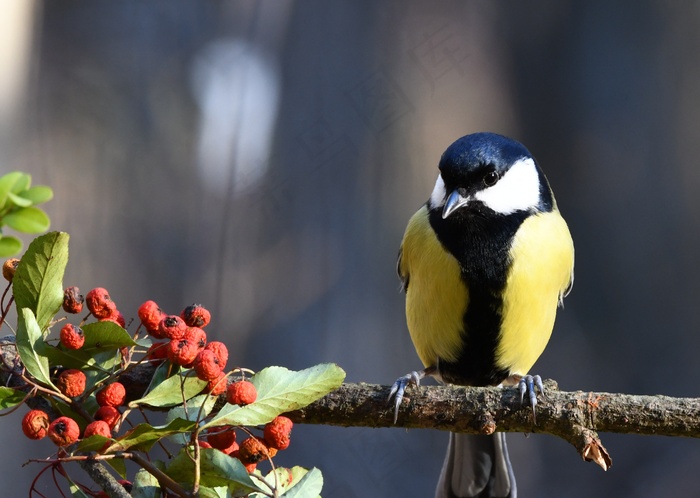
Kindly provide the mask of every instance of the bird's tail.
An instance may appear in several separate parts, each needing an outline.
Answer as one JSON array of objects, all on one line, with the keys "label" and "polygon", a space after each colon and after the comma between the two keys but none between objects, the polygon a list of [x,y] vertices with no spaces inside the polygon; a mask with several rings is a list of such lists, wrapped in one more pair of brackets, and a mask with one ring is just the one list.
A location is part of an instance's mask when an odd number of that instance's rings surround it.
[{"label": "bird's tail", "polygon": [[515,479],[508,455],[505,438],[505,433],[499,432],[492,435],[476,435],[451,433],[447,452],[436,491],[436,498],[516,498],[517,494]]}]

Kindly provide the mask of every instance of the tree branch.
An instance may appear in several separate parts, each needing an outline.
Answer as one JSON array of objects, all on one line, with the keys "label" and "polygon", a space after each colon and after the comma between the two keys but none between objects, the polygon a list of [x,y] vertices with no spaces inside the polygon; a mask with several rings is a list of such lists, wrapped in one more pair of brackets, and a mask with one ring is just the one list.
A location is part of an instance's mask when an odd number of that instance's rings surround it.
[{"label": "tree branch", "polygon": [[337,390],[305,408],[288,415],[294,422],[343,426],[421,428],[428,428],[474,434],[490,434],[496,431],[552,434],[571,443],[584,460],[594,462],[606,471],[613,463],[600,440],[596,431],[630,434],[700,437],[700,398],[674,398],[666,396],[647,396],[583,391],[569,392],[559,391],[555,382],[549,380],[545,382],[546,396],[539,396],[535,423],[530,409],[521,405],[519,392],[514,388],[479,388],[435,386],[408,389],[400,410],[397,423],[393,423],[393,408],[388,403],[389,387],[369,384],[345,384]]}]

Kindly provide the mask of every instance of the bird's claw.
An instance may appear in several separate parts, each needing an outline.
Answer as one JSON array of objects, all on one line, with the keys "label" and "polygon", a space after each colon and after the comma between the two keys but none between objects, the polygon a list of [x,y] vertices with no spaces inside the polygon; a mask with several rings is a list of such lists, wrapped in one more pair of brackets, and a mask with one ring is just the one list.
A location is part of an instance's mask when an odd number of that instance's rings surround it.
[{"label": "bird's claw", "polygon": [[394,397],[394,423],[397,423],[399,408],[402,402],[406,388],[412,384],[418,386],[420,385],[420,380],[425,376],[423,372],[412,371],[412,372],[396,380],[392,385],[388,399],[389,403]]},{"label": "bird's claw", "polygon": [[546,396],[542,380],[539,375],[525,375],[519,380],[518,385],[520,395],[521,405],[524,405],[524,399],[526,392],[528,395],[529,401],[533,414],[533,420],[536,424],[536,417],[535,408],[537,404],[537,394],[536,387],[543,396]]}]

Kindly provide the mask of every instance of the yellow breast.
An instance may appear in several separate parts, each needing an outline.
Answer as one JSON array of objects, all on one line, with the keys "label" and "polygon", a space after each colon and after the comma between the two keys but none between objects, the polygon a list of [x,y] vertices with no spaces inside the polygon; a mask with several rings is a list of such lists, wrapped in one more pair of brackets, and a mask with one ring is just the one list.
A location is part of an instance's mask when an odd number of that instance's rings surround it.
[{"label": "yellow breast", "polygon": [[410,218],[404,237],[399,270],[402,275],[409,278],[406,294],[406,316],[408,328],[415,348],[424,366],[435,365],[437,357],[450,361],[456,361],[461,348],[463,329],[463,319],[468,303],[468,291],[462,279],[459,265],[456,259],[442,247],[429,223],[427,208],[424,206]]},{"label": "yellow breast", "polygon": [[574,261],[573,243],[567,226],[559,212],[555,210],[549,213],[539,213],[526,219],[516,233],[511,250],[512,262],[503,297],[501,335],[496,353],[496,361],[499,367],[509,370],[513,374],[523,375],[527,373],[543,351],[551,335],[555,319],[556,309],[571,281]]}]

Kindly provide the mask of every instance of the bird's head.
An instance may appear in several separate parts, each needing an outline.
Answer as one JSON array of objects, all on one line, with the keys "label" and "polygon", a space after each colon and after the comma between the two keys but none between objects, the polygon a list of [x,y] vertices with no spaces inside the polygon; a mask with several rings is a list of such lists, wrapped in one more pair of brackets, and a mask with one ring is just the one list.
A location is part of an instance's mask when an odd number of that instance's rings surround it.
[{"label": "bird's head", "polygon": [[520,211],[550,211],[554,203],[551,191],[544,175],[527,149],[519,142],[494,133],[476,133],[462,137],[449,146],[442,156],[439,165],[440,172],[428,204],[430,210],[441,210],[443,219],[457,215],[465,216],[469,214],[491,212],[502,215],[507,215]]}]

